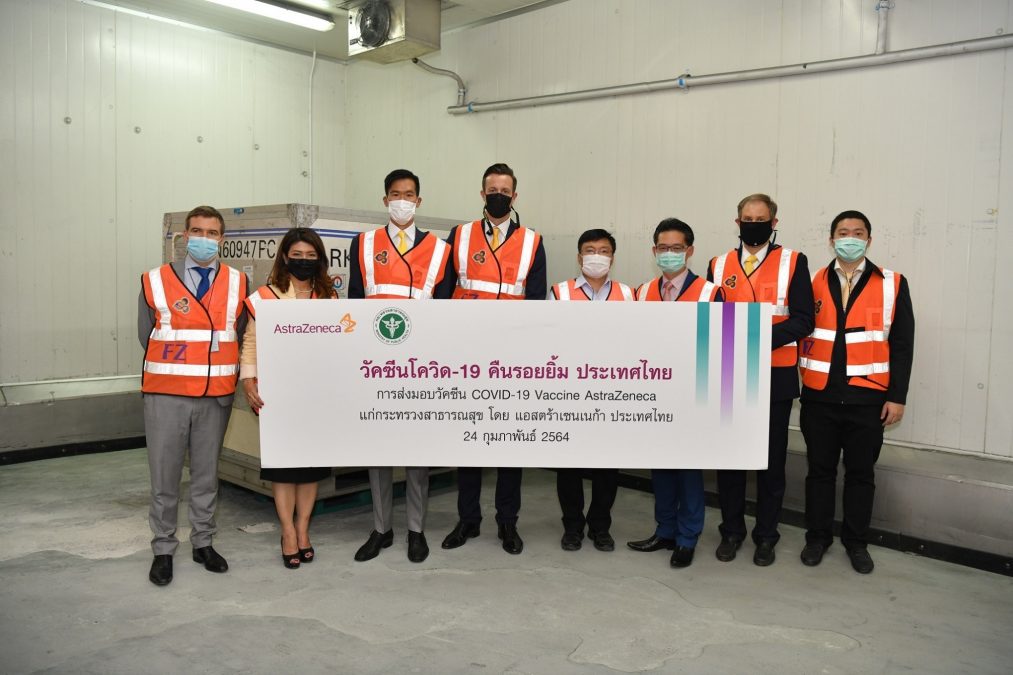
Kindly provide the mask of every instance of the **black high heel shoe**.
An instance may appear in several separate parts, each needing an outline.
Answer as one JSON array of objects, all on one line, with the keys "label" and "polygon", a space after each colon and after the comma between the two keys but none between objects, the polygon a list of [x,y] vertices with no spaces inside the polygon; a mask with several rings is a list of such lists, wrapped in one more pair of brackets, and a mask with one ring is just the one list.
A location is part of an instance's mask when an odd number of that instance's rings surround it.
[{"label": "black high heel shoe", "polygon": [[315,549],[311,546],[304,549],[299,549],[298,554],[299,558],[302,563],[311,563],[315,558]]},{"label": "black high heel shoe", "polygon": [[284,553],[283,538],[281,539],[282,545],[282,558],[284,566],[288,569],[298,569],[302,561],[301,551],[295,553],[289,554]]}]

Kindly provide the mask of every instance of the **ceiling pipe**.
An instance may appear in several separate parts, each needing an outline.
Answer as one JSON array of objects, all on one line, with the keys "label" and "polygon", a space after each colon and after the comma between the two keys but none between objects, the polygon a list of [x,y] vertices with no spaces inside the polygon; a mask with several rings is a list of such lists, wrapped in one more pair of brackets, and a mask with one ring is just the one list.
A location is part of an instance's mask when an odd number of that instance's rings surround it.
[{"label": "ceiling pipe", "polygon": [[888,20],[888,15],[892,5],[892,0],[879,0],[876,10],[878,15],[877,38],[875,54],[882,54],[886,52],[886,47]]},{"label": "ceiling pipe", "polygon": [[413,63],[417,65],[424,70],[433,74],[440,75],[452,78],[458,83],[458,93],[457,106],[464,106],[467,93],[467,88],[462,78],[457,74],[450,70],[433,67],[416,57],[411,59]]},{"label": "ceiling pipe", "polygon": [[846,70],[1008,48],[1013,47],[1013,35],[1004,35],[921,47],[885,53],[747,70],[696,76],[685,75],[670,79],[607,87],[564,93],[497,101],[461,103],[448,108],[448,113],[456,115],[470,113],[531,107],[675,89],[786,77],[790,76]]}]

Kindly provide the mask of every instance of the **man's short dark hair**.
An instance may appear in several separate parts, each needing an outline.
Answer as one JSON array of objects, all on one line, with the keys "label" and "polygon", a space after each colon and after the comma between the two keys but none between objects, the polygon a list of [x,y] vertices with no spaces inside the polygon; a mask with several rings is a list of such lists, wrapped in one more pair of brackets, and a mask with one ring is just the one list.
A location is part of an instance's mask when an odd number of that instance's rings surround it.
[{"label": "man's short dark hair", "polygon": [[491,175],[509,175],[513,180],[513,192],[516,192],[517,184],[517,179],[512,169],[506,163],[495,163],[486,169],[482,179],[482,189],[485,190],[485,179]]},{"label": "man's short dark hair", "polygon": [[842,220],[849,219],[857,219],[862,221],[865,225],[867,230],[867,234],[871,236],[872,227],[870,221],[862,212],[855,210],[846,210],[837,215],[832,221],[830,229],[830,237],[833,238],[835,233],[836,227]]},{"label": "man's short dark hair", "polygon": [[686,223],[676,218],[668,218],[661,221],[656,228],[654,232],[653,239],[654,244],[657,245],[660,234],[667,231],[677,231],[683,233],[685,238],[687,247],[693,245],[694,241],[694,234],[692,228]]},{"label": "man's short dark hair", "polygon": [[196,217],[201,217],[214,218],[218,220],[221,227],[221,233],[224,234],[225,230],[225,225],[223,216],[218,210],[213,207],[206,205],[202,205],[194,208],[187,214],[185,222],[185,229],[188,230],[191,218]]},{"label": "man's short dark hair", "polygon": [[390,190],[392,184],[396,181],[404,179],[410,179],[414,181],[416,195],[420,195],[420,182],[419,177],[412,172],[406,169],[396,169],[388,174],[384,180],[384,194],[386,195]]},{"label": "man's short dark hair", "polygon": [[597,228],[585,231],[579,238],[577,248],[579,253],[585,243],[601,240],[607,240],[611,246],[613,255],[616,251],[616,242],[614,236],[604,229]]}]

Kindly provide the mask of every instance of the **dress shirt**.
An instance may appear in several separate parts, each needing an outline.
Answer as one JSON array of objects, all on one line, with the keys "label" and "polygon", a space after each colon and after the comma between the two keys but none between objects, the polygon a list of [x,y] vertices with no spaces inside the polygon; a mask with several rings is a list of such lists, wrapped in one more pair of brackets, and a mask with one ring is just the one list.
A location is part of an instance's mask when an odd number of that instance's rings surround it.
[{"label": "dress shirt", "polygon": [[671,279],[669,279],[663,276],[661,284],[661,294],[664,299],[665,287],[669,282],[672,286],[674,291],[674,295],[676,299],[681,295],[685,282],[688,276],[689,267],[685,267],[684,269]]},{"label": "dress shirt", "polygon": [[770,248],[769,240],[761,249],[754,253],[750,253],[744,245],[741,247],[740,263],[745,270],[745,260],[751,255],[755,256],[757,260],[754,270],[759,267],[765,258]]},{"label": "dress shirt", "polygon": [[[406,243],[407,249],[411,249],[415,245],[416,229],[414,222],[403,230],[406,238]],[[389,221],[387,228],[387,232],[393,244],[397,247],[398,239],[397,233],[402,230],[394,223]]]},{"label": "dress shirt", "polygon": [[208,276],[209,285],[213,285],[218,269],[218,259],[213,260],[209,265],[201,265],[188,254],[185,259],[185,273],[183,281],[187,289],[196,297],[197,289],[201,279],[201,275],[195,268],[209,268],[213,271]]},{"label": "dress shirt", "polygon": [[[863,257],[861,261],[852,273],[849,294],[849,302],[850,300],[850,295],[855,289],[855,287],[864,273],[866,265],[866,258]],[[835,258],[834,265],[834,269],[838,276],[842,290],[849,287],[847,276],[845,272],[842,268],[839,259]]]},{"label": "dress shirt", "polygon": [[512,219],[508,219],[498,225],[494,225],[487,217],[483,223],[483,230],[486,236],[487,242],[491,245],[493,239],[493,235],[489,227],[494,227],[500,229],[499,241],[501,246],[505,241],[509,230],[512,224]]},{"label": "dress shirt", "polygon": [[[575,280],[575,285],[577,290],[585,293],[590,300],[595,301],[607,301],[611,291],[612,281],[607,276],[605,282],[596,293],[583,275],[579,275]],[[548,300],[557,300],[551,290],[547,297]]]}]

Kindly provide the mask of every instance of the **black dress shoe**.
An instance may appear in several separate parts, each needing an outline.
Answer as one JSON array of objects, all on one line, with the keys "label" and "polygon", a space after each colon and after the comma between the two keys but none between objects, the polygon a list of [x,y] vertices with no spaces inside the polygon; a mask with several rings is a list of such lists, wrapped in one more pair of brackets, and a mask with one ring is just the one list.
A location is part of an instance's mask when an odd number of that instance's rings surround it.
[{"label": "black dress shoe", "polygon": [[822,543],[818,542],[808,542],[801,552],[800,558],[803,564],[810,567],[819,565],[828,547]]},{"label": "black dress shoe", "polygon": [[717,559],[723,562],[728,562],[733,561],[736,557],[737,550],[741,547],[742,541],[737,539],[733,539],[726,537],[722,537],[721,541],[715,552]]},{"label": "black dress shoe", "polygon": [[847,550],[848,557],[854,570],[861,574],[868,574],[872,572],[874,568],[874,563],[866,548],[854,548]]},{"label": "black dress shoe", "polygon": [[225,573],[228,569],[228,562],[209,545],[201,548],[194,548],[192,557],[194,562],[202,564],[207,571],[218,573]]},{"label": "black dress shoe", "polygon": [[690,566],[693,560],[695,549],[692,547],[676,546],[670,560],[671,566],[677,568],[684,568]]},{"label": "black dress shoe", "polygon": [[754,553],[753,560],[754,564],[758,566],[769,566],[775,561],[774,542],[763,541],[758,544]]},{"label": "black dress shoe", "polygon": [[581,549],[583,536],[582,533],[572,532],[564,532],[564,533],[561,539],[561,548],[565,551],[575,551]]},{"label": "black dress shoe", "polygon": [[499,524],[498,529],[498,535],[502,542],[502,548],[507,552],[514,555],[522,553],[523,547],[523,542],[519,535],[515,524]]},{"label": "black dress shoe", "polygon": [[476,523],[466,523],[459,521],[451,532],[446,536],[441,545],[443,549],[452,549],[464,545],[469,538],[479,537],[480,531],[480,526]]},{"label": "black dress shoe", "polygon": [[408,558],[411,562],[420,563],[424,561],[429,556],[429,548],[424,533],[409,531],[407,536],[408,550]]},{"label": "black dress shoe", "polygon": [[627,542],[627,546],[633,550],[643,552],[652,552],[664,549],[671,550],[675,548],[675,544],[674,540],[666,539],[654,535],[643,540]]},{"label": "black dress shoe", "polygon": [[163,555],[155,555],[149,573],[149,580],[156,585],[161,586],[167,585],[172,581],[173,575],[172,565],[173,555],[161,554]]},{"label": "black dress shoe", "polygon": [[372,530],[366,542],[359,548],[355,554],[354,559],[360,562],[376,558],[382,548],[386,548],[391,546],[393,541],[393,531],[389,530],[385,533],[380,533],[375,530]]},{"label": "black dress shoe", "polygon": [[589,533],[589,538],[593,543],[596,550],[608,552],[615,550],[615,542],[611,535],[607,532],[599,532]]}]

